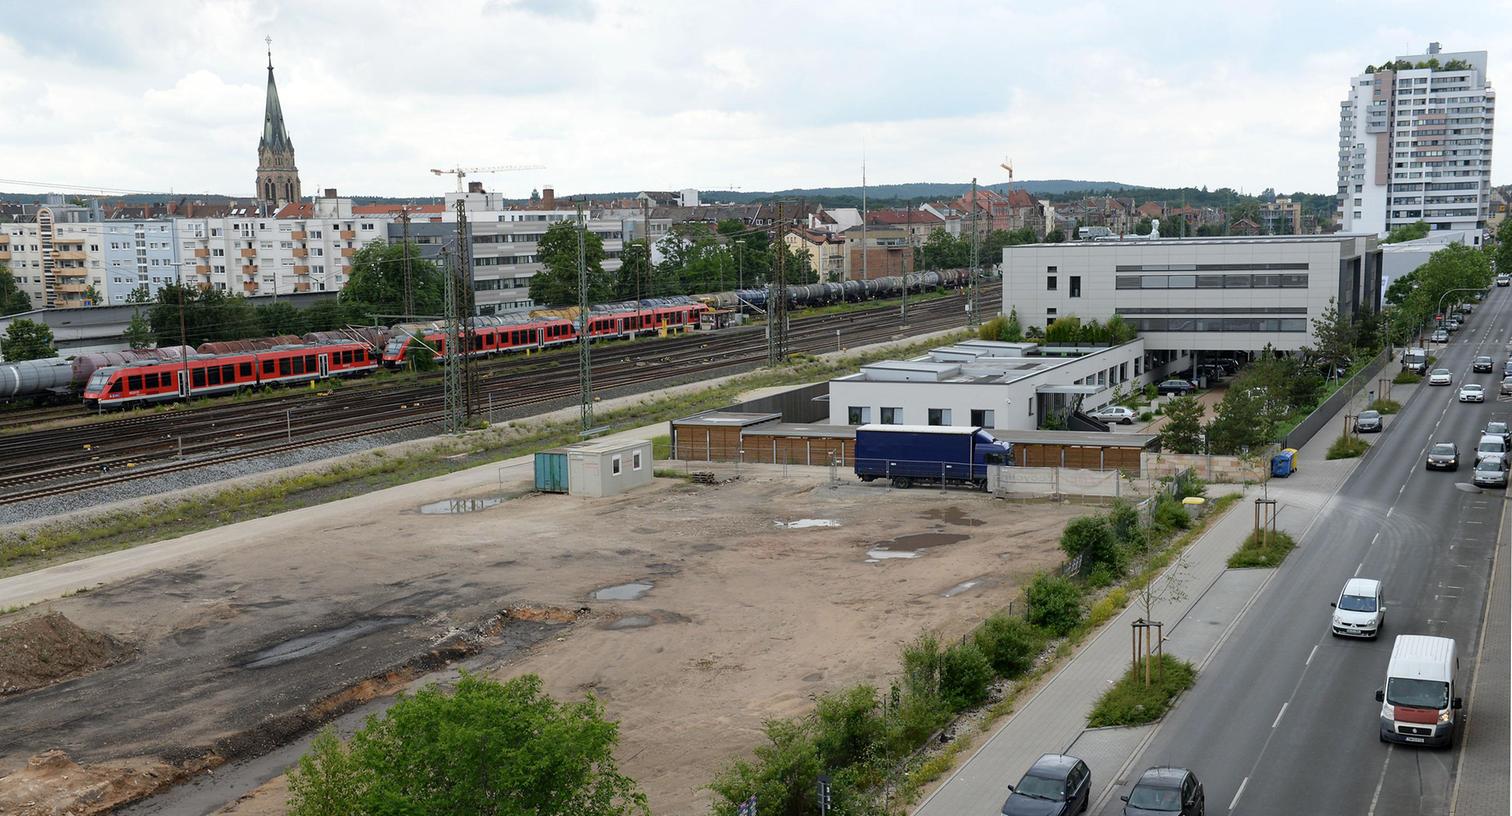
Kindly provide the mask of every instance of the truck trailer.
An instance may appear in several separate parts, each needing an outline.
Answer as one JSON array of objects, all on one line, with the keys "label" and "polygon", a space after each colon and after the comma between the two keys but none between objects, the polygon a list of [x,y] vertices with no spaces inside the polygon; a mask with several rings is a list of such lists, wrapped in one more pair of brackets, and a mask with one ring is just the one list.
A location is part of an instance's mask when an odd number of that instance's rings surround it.
[{"label": "truck trailer", "polygon": [[927,426],[868,424],[857,428],[854,455],[855,474],[865,482],[888,477],[894,487],[906,489],[915,484],[965,485],[981,489],[987,489],[989,465],[1012,465],[1011,445],[996,439],[984,429],[974,426]]}]

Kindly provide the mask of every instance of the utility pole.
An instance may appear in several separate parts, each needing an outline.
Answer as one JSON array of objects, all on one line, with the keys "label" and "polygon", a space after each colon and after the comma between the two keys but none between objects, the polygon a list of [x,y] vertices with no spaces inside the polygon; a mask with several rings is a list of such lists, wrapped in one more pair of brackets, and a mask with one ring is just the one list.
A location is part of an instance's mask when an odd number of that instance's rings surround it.
[{"label": "utility pole", "polygon": [[[644,242],[646,257],[646,269],[644,273],[647,277],[647,283],[649,287],[651,272],[651,242],[649,208],[649,199],[644,199],[642,203],[643,217]],[[638,313],[642,308],[641,281],[642,273],[638,271],[635,280],[637,309]]]},{"label": "utility pole", "polygon": [[442,262],[444,278],[444,312],[445,334],[443,358],[444,430],[449,433],[460,433],[465,424],[465,419],[461,395],[461,367],[457,352],[460,342],[460,327],[458,321],[455,271],[451,263],[451,253],[449,248],[442,247]]},{"label": "utility pole", "polygon": [[785,229],[783,205],[778,202],[774,250],[776,255],[773,280],[770,285],[767,307],[768,323],[768,364],[772,366],[779,365],[785,358],[787,308],[785,264],[786,248],[783,238]]},{"label": "utility pole", "polygon": [[580,386],[580,418],[581,430],[586,432],[593,427],[593,414],[591,376],[591,359],[589,329],[589,297],[585,253],[586,222],[584,218],[583,202],[581,198],[575,201],[578,226],[578,242],[577,253],[579,300],[579,364]]},{"label": "utility pole", "polygon": [[862,175],[862,224],[861,241],[862,269],[861,280],[867,280],[868,278],[867,212],[866,158],[863,150]]},{"label": "utility pole", "polygon": [[402,225],[403,255],[402,265],[403,283],[403,306],[404,318],[406,322],[413,319],[415,312],[413,293],[412,272],[410,257],[410,216],[407,204],[401,208],[400,220]]},{"label": "utility pole", "polygon": [[980,325],[980,287],[979,274],[980,270],[979,253],[980,230],[978,224],[978,216],[980,209],[978,194],[977,179],[973,176],[972,183],[972,229],[970,283],[967,320],[968,328],[975,329]]},{"label": "utility pole", "polygon": [[459,197],[456,204],[457,221],[456,286],[455,293],[457,297],[456,312],[458,316],[461,344],[459,349],[461,402],[464,423],[473,417],[476,406],[476,383],[473,368],[472,354],[475,344],[472,318],[474,307],[473,291],[471,283],[471,244],[464,197]]},{"label": "utility pole", "polygon": [[[917,205],[911,205],[908,211],[907,227],[910,238],[910,250],[911,256],[914,260],[914,268],[917,269],[917,251],[913,246],[913,241],[914,215],[917,210]],[[900,322],[906,325],[908,318],[908,275],[905,270],[903,277],[902,296],[901,301]]]},{"label": "utility pole", "polygon": [[737,249],[737,291],[743,289],[743,252],[745,243],[744,239],[737,239],[735,242]]}]

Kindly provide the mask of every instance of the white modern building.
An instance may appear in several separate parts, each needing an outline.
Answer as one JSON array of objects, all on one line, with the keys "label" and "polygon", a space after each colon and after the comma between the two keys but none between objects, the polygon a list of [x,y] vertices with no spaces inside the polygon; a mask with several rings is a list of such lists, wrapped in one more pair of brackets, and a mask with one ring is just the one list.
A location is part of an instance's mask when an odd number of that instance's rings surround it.
[{"label": "white modern building", "polygon": [[1010,246],[1003,250],[1003,313],[1015,310],[1023,327],[1044,327],[1058,318],[1105,321],[1117,314],[1134,325],[1148,350],[1254,352],[1269,345],[1278,350],[1295,350],[1313,343],[1311,320],[1320,317],[1333,298],[1342,313],[1354,315],[1377,310],[1380,300],[1380,253],[1375,235],[1335,235],[1321,236],[1278,236],[1096,241]]},{"label": "white modern building", "polygon": [[1453,244],[1462,244],[1473,247],[1481,247],[1483,235],[1482,230],[1448,230],[1431,232],[1428,236],[1415,240],[1380,245],[1382,257],[1381,266],[1382,273],[1381,292],[1383,296],[1394,280],[1412,272],[1425,263],[1433,253]]},{"label": "white modern building", "polygon": [[1495,93],[1486,78],[1487,51],[1445,53],[1433,42],[1424,54],[1397,57],[1391,64],[1355,76],[1340,109],[1338,195],[1342,232],[1384,234],[1393,228],[1423,220],[1435,230],[1484,230],[1489,210]]},{"label": "white modern building", "polygon": [[858,373],[829,381],[829,421],[831,425],[889,424],[975,426],[1001,430],[1034,430],[1051,414],[1062,415],[1076,405],[1087,411],[1113,402],[1115,395],[1163,378],[1169,372],[1191,366],[1184,351],[1149,352],[1141,339],[1111,347],[1044,347],[1031,343],[1008,343],[975,340],[936,349],[915,359],[881,361],[863,366]]}]

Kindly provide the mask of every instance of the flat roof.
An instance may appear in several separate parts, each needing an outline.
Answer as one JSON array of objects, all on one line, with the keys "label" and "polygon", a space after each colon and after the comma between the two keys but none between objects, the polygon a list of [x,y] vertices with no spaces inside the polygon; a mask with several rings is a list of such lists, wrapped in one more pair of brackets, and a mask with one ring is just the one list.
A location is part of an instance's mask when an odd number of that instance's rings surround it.
[{"label": "flat roof", "polygon": [[782,413],[758,413],[736,412],[711,411],[684,418],[673,420],[671,424],[685,426],[726,427],[742,427],[781,419]]},{"label": "flat roof", "polygon": [[744,435],[751,436],[833,438],[855,438],[856,426],[844,425],[784,423],[775,422],[752,427],[744,431]]},{"label": "flat roof", "polygon": [[1070,384],[1062,385],[1040,385],[1035,388],[1037,394],[1093,395],[1106,388],[1106,386]]},{"label": "flat roof", "polygon": [[989,433],[1001,441],[1017,444],[1041,444],[1092,447],[1111,447],[1146,448],[1158,439],[1158,434],[1068,431],[1024,431],[988,429]]},{"label": "flat roof", "polygon": [[641,439],[618,440],[598,440],[569,444],[548,452],[600,454],[612,453],[650,444],[650,440]]},{"label": "flat roof", "polygon": [[961,426],[901,425],[872,423],[860,426],[855,430],[904,432],[915,433],[942,434],[961,435],[974,433],[979,429],[974,426]]},{"label": "flat roof", "polygon": [[1266,243],[1318,243],[1339,242],[1378,237],[1373,233],[1335,233],[1330,235],[1242,236],[1190,237],[1186,238],[1165,237],[1156,239],[1140,238],[1130,238],[1111,240],[1081,240],[1052,244],[1027,244],[1004,246],[1007,251],[1021,251],[1046,248],[1099,247],[1137,247],[1189,245],[1248,245]]}]

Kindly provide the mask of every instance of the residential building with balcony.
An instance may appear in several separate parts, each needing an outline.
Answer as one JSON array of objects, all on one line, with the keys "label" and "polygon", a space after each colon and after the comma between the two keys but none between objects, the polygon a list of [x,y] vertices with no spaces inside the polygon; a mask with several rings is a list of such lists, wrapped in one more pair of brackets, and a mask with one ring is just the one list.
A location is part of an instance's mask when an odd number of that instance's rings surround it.
[{"label": "residential building with balcony", "polygon": [[1444,52],[1433,42],[1424,54],[1401,56],[1386,65],[1353,77],[1347,98],[1340,104],[1337,190],[1341,228],[1344,232],[1384,234],[1397,227],[1424,220],[1435,230],[1484,230],[1489,217],[1495,93],[1487,78],[1487,51]]}]

